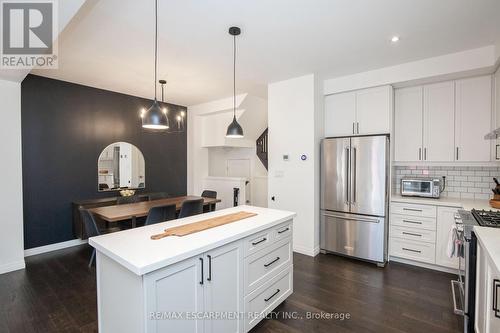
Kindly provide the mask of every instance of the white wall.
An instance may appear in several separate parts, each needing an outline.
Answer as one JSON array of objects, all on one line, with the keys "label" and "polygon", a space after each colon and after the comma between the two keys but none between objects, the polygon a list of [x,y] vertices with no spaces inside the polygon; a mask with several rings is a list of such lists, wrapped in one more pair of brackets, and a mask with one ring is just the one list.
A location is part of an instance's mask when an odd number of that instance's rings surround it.
[{"label": "white wall", "polygon": [[0,193],[0,210],[2,213],[0,223],[0,274],[10,271],[24,268],[23,220],[22,187],[21,122],[21,104],[20,100],[21,88],[20,83],[18,83],[0,80],[0,108],[1,112],[0,147],[0,156],[2,156],[1,173],[4,176],[3,181],[3,187]]},{"label": "white wall", "polygon": [[466,76],[492,73],[497,59],[495,46],[488,46],[486,47],[435,57],[388,67],[341,77],[325,80],[324,85],[324,94],[326,95],[346,91],[361,89],[378,86],[392,84],[408,82],[418,83],[419,80],[427,80],[430,78],[437,80],[444,80],[453,79]]},{"label": "white wall", "polygon": [[[321,81],[313,74],[304,76],[270,84],[268,88],[269,149],[269,176],[268,180],[269,192],[269,199],[268,204],[270,208],[282,209],[296,212],[297,216],[294,222],[294,237],[293,241],[294,251],[309,255],[316,255],[319,251],[319,141],[322,136],[322,123],[323,115]],[[289,155],[289,161],[283,161],[283,155]],[[304,162],[300,158],[303,154],[308,157]],[[271,200],[274,195],[275,201]]]}]

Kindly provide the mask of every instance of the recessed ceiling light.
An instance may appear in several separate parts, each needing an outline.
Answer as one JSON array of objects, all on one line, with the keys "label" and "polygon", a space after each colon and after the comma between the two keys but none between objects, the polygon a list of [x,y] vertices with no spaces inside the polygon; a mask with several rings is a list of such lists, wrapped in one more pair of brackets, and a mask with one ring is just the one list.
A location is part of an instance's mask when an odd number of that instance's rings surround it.
[{"label": "recessed ceiling light", "polygon": [[400,39],[400,37],[398,36],[394,36],[391,38],[391,42],[393,43],[397,43]]}]

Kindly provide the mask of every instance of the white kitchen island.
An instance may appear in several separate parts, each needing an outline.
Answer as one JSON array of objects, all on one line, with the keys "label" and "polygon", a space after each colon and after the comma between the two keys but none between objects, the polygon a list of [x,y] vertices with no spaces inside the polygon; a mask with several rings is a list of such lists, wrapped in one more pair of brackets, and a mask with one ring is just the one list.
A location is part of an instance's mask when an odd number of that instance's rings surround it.
[{"label": "white kitchen island", "polygon": [[[247,332],[293,292],[292,224],[295,213],[251,206],[240,206],[204,214],[91,238],[88,243],[97,250],[96,262],[99,333],[179,332],[185,333],[194,332],[230,333]],[[162,233],[165,229],[239,211],[254,212],[256,216],[182,237],[172,236],[157,240],[150,240],[151,235]]]}]

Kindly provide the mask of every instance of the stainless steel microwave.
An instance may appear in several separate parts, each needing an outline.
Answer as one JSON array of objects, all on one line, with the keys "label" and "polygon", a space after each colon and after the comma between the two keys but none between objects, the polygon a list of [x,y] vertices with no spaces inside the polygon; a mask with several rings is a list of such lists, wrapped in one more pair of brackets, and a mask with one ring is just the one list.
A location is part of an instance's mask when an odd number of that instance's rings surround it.
[{"label": "stainless steel microwave", "polygon": [[440,187],[441,183],[439,178],[402,178],[401,181],[401,195],[404,196],[427,197],[428,198],[440,198]]}]

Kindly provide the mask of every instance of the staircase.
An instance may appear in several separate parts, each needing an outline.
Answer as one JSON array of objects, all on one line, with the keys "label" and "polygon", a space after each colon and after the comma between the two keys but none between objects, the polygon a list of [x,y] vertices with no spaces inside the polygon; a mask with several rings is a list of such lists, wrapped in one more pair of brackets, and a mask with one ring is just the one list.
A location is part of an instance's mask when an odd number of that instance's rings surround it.
[{"label": "staircase", "polygon": [[256,153],[260,160],[263,164],[265,167],[267,171],[268,169],[268,128],[266,128],[266,129],[259,137],[256,141]]}]

